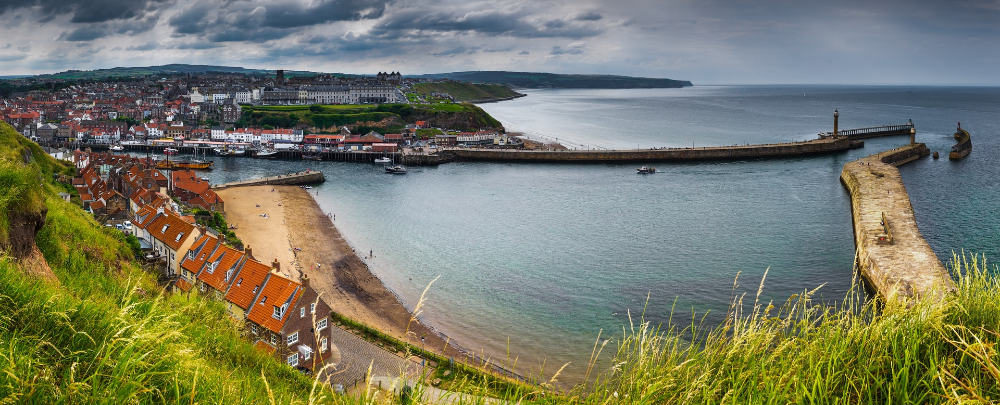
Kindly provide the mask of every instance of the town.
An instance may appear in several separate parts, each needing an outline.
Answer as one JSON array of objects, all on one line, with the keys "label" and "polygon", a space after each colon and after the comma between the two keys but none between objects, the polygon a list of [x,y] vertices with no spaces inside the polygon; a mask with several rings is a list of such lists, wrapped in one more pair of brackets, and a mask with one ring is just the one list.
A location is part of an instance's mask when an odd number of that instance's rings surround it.
[{"label": "town", "polygon": [[277,157],[322,160],[333,158],[331,152],[365,152],[386,154],[432,151],[439,148],[469,147],[482,148],[521,148],[525,143],[519,138],[506,135],[501,125],[491,118],[475,120],[453,115],[489,116],[473,105],[457,103],[452,95],[421,90],[422,80],[405,79],[397,72],[351,77],[323,74],[287,77],[284,71],[278,69],[274,75],[210,73],[83,81],[27,79],[11,80],[15,87],[0,102],[0,118],[34,141],[67,154],[73,149],[82,148],[140,151],[171,154],[179,150],[222,156]]}]

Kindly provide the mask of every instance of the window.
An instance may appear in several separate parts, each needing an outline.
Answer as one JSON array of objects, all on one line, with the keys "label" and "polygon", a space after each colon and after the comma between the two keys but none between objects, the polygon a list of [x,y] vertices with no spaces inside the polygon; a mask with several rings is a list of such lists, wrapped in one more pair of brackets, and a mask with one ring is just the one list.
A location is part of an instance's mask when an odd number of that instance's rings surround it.
[{"label": "window", "polygon": [[282,317],[282,312],[280,307],[274,306],[273,308],[273,312],[272,317],[279,319]]},{"label": "window", "polygon": [[169,226],[169,223],[168,225],[164,225],[161,230],[161,233],[165,233]]},{"label": "window", "polygon": [[252,324],[251,322],[250,327],[250,329],[251,333],[255,335],[259,332],[256,324]]},{"label": "window", "polygon": [[237,282],[237,284],[235,285],[240,286],[242,284],[243,278],[240,278]]},{"label": "window", "polygon": [[175,243],[176,242],[180,241],[182,237],[185,234],[182,232],[180,233],[179,233],[175,239]]},{"label": "window", "polygon": [[277,343],[277,335],[275,334],[271,334],[270,339],[272,345],[276,345]]},{"label": "window", "polygon": [[322,352],[326,352],[327,350],[328,338],[325,337],[321,339],[320,351]]},{"label": "window", "polygon": [[305,308],[303,307],[301,308],[300,309],[300,318],[303,318],[305,314]]},{"label": "window", "polygon": [[319,320],[316,324],[316,331],[320,331],[324,329],[328,326],[328,320],[325,318]]},{"label": "window", "polygon": [[303,356],[304,360],[309,360],[311,356],[311,350],[306,350],[303,352]]},{"label": "window", "polygon": [[293,353],[287,357],[287,362],[290,366],[295,367],[298,365],[298,353]]},{"label": "window", "polygon": [[258,292],[259,288],[259,286],[254,286],[252,293],[255,294]]},{"label": "window", "polygon": [[266,303],[267,297],[268,296],[264,296],[264,298],[263,296],[260,302],[261,305],[262,303],[262,305]]},{"label": "window", "polygon": [[310,306],[310,314],[315,314],[315,308],[316,304],[315,303],[311,303]]},{"label": "window", "polygon": [[287,336],[286,340],[286,344],[289,345],[289,346],[298,342],[298,332],[295,332]]}]

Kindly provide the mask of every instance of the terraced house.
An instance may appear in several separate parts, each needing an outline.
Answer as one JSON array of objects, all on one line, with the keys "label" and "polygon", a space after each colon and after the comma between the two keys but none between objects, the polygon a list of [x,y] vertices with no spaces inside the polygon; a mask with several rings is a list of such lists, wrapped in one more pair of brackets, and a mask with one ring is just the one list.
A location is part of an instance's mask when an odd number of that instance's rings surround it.
[{"label": "terraced house", "polygon": [[194,242],[181,263],[181,277],[174,282],[174,290],[186,292],[194,290],[225,302],[229,314],[235,319],[245,322],[248,336],[256,342],[256,347],[273,354],[291,366],[314,370],[330,356],[331,350],[328,315],[331,310],[308,285],[308,280],[298,283],[279,274],[270,267],[254,259],[251,251],[241,252],[223,244],[214,236],[205,233]]}]

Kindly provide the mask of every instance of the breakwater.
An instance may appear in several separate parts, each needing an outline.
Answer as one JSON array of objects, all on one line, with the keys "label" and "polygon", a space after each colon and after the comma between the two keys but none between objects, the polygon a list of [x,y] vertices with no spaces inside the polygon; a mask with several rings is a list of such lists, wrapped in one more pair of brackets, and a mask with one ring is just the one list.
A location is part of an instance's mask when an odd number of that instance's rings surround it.
[{"label": "breakwater", "polygon": [[862,276],[877,293],[884,298],[891,297],[906,298],[934,295],[953,288],[953,282],[948,272],[918,230],[913,210],[907,192],[896,167],[928,155],[929,151],[925,144],[916,143],[876,154],[845,164],[841,174],[841,181],[850,193],[856,248],[857,265]]},{"label": "breakwater", "polygon": [[668,148],[637,150],[563,150],[554,151],[495,149],[450,149],[439,151],[428,156],[428,160],[437,155],[438,163],[455,160],[465,161],[524,162],[564,162],[587,163],[642,162],[674,162],[738,160],[794,157],[842,152],[852,148],[863,147],[863,142],[853,141],[846,137],[829,137],[815,140],[796,142],[765,144],[686,148]]},{"label": "breakwater", "polygon": [[214,189],[222,189],[231,187],[260,185],[300,185],[321,183],[325,181],[325,177],[322,172],[311,170],[305,170],[305,171],[274,176],[246,180],[216,185],[211,186]]}]

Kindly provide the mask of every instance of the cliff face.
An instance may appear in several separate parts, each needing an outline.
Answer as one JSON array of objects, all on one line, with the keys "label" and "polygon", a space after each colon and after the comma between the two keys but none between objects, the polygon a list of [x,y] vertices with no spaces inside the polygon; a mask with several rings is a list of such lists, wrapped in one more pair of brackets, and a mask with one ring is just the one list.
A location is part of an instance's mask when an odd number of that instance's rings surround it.
[{"label": "cliff face", "polygon": [[47,210],[43,208],[41,211],[29,212],[12,212],[7,215],[8,225],[8,234],[7,241],[0,243],[4,250],[8,251],[14,258],[23,259],[29,256],[35,248],[35,236],[41,229],[45,222]]}]

